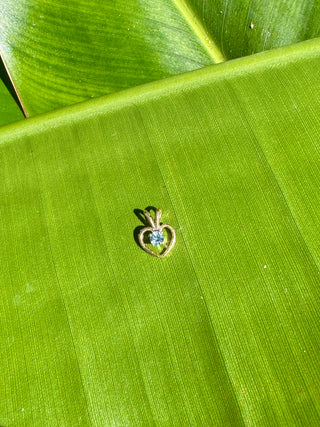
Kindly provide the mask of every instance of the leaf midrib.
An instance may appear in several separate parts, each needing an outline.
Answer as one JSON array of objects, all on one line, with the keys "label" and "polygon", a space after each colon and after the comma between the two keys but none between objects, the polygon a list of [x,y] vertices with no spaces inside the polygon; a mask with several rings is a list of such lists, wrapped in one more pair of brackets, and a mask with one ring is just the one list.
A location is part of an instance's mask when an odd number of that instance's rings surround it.
[{"label": "leaf midrib", "polygon": [[222,52],[221,49],[206,30],[203,24],[199,19],[197,15],[188,4],[185,0],[173,0],[176,6],[183,16],[186,21],[205,48],[215,63],[219,63],[227,61],[227,59]]}]

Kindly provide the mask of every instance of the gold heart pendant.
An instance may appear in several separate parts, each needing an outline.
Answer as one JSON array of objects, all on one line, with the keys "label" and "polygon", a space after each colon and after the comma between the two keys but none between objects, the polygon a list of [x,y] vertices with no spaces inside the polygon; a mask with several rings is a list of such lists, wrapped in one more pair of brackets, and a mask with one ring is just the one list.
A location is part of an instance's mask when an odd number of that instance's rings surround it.
[{"label": "gold heart pendant", "polygon": [[[176,238],[176,234],[174,228],[167,224],[160,224],[160,220],[162,213],[161,209],[157,209],[155,215],[154,220],[148,211],[144,211],[144,215],[149,224],[149,226],[143,228],[138,235],[140,246],[148,253],[159,258],[166,256],[174,246]],[[160,253],[155,252],[147,246],[145,242],[144,243],[146,233],[149,234],[149,240],[152,245],[156,247],[161,245],[164,243],[165,239],[163,232],[163,230],[169,231],[170,237],[169,243],[164,250]]]}]

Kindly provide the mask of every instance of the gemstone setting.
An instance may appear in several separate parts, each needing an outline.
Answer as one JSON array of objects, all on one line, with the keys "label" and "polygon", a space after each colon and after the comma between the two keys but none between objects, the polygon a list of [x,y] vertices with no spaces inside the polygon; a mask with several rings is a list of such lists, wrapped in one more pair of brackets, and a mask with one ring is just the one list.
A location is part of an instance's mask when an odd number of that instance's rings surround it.
[{"label": "gemstone setting", "polygon": [[150,236],[150,243],[154,246],[160,246],[164,241],[164,236],[162,232],[158,230],[154,230]]}]

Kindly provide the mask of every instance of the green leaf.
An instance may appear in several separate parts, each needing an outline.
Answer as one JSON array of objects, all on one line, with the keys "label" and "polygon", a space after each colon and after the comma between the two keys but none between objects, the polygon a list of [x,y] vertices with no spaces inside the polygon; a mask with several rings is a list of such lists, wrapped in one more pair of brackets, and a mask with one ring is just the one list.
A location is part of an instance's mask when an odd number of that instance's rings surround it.
[{"label": "green leaf", "polygon": [[0,78],[0,126],[14,122],[18,120],[23,119],[23,114],[20,109],[13,97],[8,90]]},{"label": "green leaf", "polygon": [[10,92],[8,88],[13,88],[8,80],[7,74],[3,65],[0,57],[0,126],[14,122],[24,118],[23,114],[19,107],[19,105],[16,100],[13,90]]},{"label": "green leaf", "polygon": [[[319,240],[319,177],[320,39],[215,66],[78,105],[0,129],[0,211],[1,284],[0,313],[1,360],[0,425],[260,425],[320,425]],[[177,242],[167,258],[154,258],[137,246],[134,236],[137,227],[143,226],[133,211],[151,205],[162,208],[164,222],[176,228]]]},{"label": "green leaf", "polygon": [[219,47],[224,56],[229,59],[243,56],[317,37],[320,35],[320,6],[319,2],[300,0],[292,2],[288,1],[264,0],[217,0],[213,1],[207,0],[187,0],[198,13],[199,18],[206,30]]},{"label": "green leaf", "polygon": [[162,0],[142,1],[138,0],[109,2],[78,0],[61,3],[53,0],[38,2],[31,0],[6,0],[1,3],[0,50],[6,61],[27,113],[33,115],[84,100],[199,68],[231,58],[246,55],[315,37],[320,35],[319,6],[314,1],[298,0],[293,3],[274,0],[231,0],[227,1],[197,0]]},{"label": "green leaf", "polygon": [[0,26],[0,48],[15,82],[26,110],[32,115],[89,98],[112,92],[211,64],[213,61],[207,49],[195,34],[178,7],[172,2],[165,2],[158,0],[151,2],[128,1],[106,2],[81,0],[62,4],[55,1],[49,1],[40,3],[29,0],[19,2],[6,0],[2,7],[3,19]]}]

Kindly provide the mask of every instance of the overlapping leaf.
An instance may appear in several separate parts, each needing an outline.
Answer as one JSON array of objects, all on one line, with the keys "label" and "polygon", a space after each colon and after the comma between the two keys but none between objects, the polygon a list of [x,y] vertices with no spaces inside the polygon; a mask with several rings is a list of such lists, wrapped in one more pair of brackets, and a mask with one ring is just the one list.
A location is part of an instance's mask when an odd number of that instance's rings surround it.
[{"label": "overlapping leaf", "polygon": [[320,34],[319,8],[316,2],[298,0],[293,3],[261,0],[231,0],[225,1],[201,0],[160,0],[144,1],[138,0],[107,2],[78,0],[65,2],[25,0],[4,0],[0,6],[0,49],[28,114],[33,115],[87,99],[202,67],[210,64],[315,37]]},{"label": "overlapping leaf", "polygon": [[10,93],[7,88],[4,84],[2,80],[0,80],[0,126],[14,122],[18,120],[23,119],[23,114],[14,98]]},{"label": "overlapping leaf", "polygon": [[[19,107],[19,103],[16,99],[14,95],[14,90],[12,87],[12,85],[8,79],[8,76],[4,66],[2,63],[0,57],[0,126],[14,122],[23,118],[23,113]],[[8,88],[12,89],[11,94]]]}]

